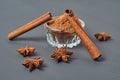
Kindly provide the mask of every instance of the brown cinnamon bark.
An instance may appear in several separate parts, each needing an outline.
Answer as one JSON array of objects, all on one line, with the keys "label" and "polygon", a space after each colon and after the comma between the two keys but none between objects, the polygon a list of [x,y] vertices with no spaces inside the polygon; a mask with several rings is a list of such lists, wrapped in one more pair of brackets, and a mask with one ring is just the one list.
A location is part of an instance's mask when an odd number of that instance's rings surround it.
[{"label": "brown cinnamon bark", "polygon": [[74,19],[79,26],[86,34],[87,35],[88,35],[84,29],[81,25],[81,24],[77,16],[74,16]]},{"label": "brown cinnamon bark", "polygon": [[89,53],[93,60],[97,60],[101,55],[101,53],[94,43],[92,41],[84,29],[83,29],[81,24],[76,16],[74,16],[74,14],[72,10],[73,9],[66,9],[65,12],[67,16],[68,14],[68,19],[70,22],[72,26],[75,30],[75,31],[80,38],[83,43],[87,49]]},{"label": "brown cinnamon bark", "polygon": [[101,55],[101,52],[99,50],[89,37],[86,33],[81,27],[82,27],[82,25],[78,25],[76,21],[75,21],[73,17],[68,17],[69,20],[71,24],[74,28],[77,34],[80,38],[87,49],[89,53],[93,60],[97,60]]},{"label": "brown cinnamon bark", "polygon": [[35,28],[40,25],[46,22],[47,22],[47,21],[52,19],[52,16],[50,12],[48,12],[38,18],[26,24],[15,30],[8,34],[8,38],[11,40],[21,35],[22,34],[31,30],[34,28]]}]

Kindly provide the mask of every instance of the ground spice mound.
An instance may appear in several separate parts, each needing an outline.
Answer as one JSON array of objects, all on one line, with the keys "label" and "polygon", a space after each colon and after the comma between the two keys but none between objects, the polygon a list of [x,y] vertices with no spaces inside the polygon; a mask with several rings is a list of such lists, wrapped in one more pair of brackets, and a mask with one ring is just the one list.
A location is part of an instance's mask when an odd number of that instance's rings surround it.
[{"label": "ground spice mound", "polygon": [[74,39],[75,36],[76,38],[76,34],[74,29],[71,25],[68,19],[68,15],[65,13],[63,13],[63,14],[59,16],[52,19],[53,20],[48,21],[47,25],[49,25],[47,28],[49,33],[51,34],[48,34],[52,37],[53,41],[57,42],[58,43],[63,44],[67,43],[69,43],[67,44],[72,43],[73,40],[74,42],[73,38]]},{"label": "ground spice mound", "polygon": [[53,28],[59,29],[61,32],[68,33],[75,33],[75,31],[73,27],[71,25],[68,19],[67,20],[67,16],[64,12],[64,14],[57,17],[48,22],[48,25]]}]

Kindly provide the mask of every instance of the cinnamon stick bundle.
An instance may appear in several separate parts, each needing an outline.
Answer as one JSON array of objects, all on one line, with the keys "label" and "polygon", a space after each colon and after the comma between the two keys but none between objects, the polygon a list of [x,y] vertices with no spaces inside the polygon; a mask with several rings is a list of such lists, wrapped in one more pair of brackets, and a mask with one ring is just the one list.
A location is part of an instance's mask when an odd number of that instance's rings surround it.
[{"label": "cinnamon stick bundle", "polygon": [[[89,53],[93,60],[97,60],[101,55],[101,52],[99,50],[89,37],[88,35],[82,27],[82,25],[77,22],[79,21],[75,20],[77,19],[73,17],[75,16],[70,16],[71,15],[71,9],[70,11],[69,10],[68,8],[66,12],[68,15],[68,19],[75,30],[75,31],[80,38],[83,43],[87,49]],[[69,12],[70,12],[70,14],[69,16]]]},{"label": "cinnamon stick bundle", "polygon": [[8,34],[8,39],[12,40],[13,39],[21,35],[22,34],[31,30],[34,28],[35,28],[40,25],[52,19],[52,16],[50,12],[48,12],[38,18],[26,24],[15,30]]}]

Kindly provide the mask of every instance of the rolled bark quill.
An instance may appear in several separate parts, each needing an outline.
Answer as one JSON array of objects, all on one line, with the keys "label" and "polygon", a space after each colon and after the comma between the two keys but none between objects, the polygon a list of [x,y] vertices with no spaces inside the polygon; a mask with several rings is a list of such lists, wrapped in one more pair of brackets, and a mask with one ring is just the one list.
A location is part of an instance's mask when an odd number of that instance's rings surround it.
[{"label": "rolled bark quill", "polygon": [[44,23],[52,19],[52,16],[50,12],[48,12],[44,14],[38,18],[26,24],[15,30],[8,34],[8,39],[11,40],[21,35],[22,34],[31,30]]},{"label": "rolled bark quill", "polygon": [[84,29],[81,25],[81,23],[78,18],[79,17],[75,16],[73,11],[71,10],[73,9],[65,9],[64,13],[65,13],[69,16],[73,17],[76,22],[79,26],[86,34],[87,35],[86,31]]},{"label": "rolled bark quill", "polygon": [[[81,24],[77,16],[74,16],[74,19],[79,26],[86,34],[87,36],[88,34],[87,33],[81,25]],[[89,36],[88,35],[88,37],[89,37]]]},{"label": "rolled bark quill", "polygon": [[[78,35],[83,43],[87,49],[93,60],[97,60],[101,56],[101,53],[98,48],[95,46],[95,44],[91,41],[91,39],[88,37],[88,35],[86,34],[86,32],[83,31],[82,28],[81,28],[82,26],[77,24],[76,21],[74,20],[74,18],[71,17],[68,17],[69,20],[72,26],[73,26],[77,34]],[[81,26],[81,27],[80,26]]]},{"label": "rolled bark quill", "polygon": [[[77,22],[79,21],[75,21],[78,19],[74,18],[73,14],[71,17],[71,9],[69,12],[69,8],[68,10],[66,10],[67,15],[68,13],[68,19],[75,30],[76,33],[80,38],[83,43],[87,49],[89,53],[93,60],[97,60],[101,55],[101,52],[99,50],[89,37],[82,27],[82,25]],[[69,14],[70,11],[70,16]]]}]

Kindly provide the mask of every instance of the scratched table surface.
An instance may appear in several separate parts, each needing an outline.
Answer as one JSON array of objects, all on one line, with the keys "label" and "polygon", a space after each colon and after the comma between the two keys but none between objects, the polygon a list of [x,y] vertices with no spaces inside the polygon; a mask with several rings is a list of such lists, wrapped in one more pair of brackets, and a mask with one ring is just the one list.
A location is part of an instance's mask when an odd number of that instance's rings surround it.
[{"label": "scratched table surface", "polygon": [[[120,80],[120,26],[120,0],[0,0],[0,80],[54,80],[105,80]],[[18,37],[12,41],[9,41],[7,37],[8,33],[17,28],[29,22],[47,12],[51,12],[53,16],[56,16],[62,14],[65,8],[72,8],[75,14],[85,22],[85,29],[89,35],[92,40],[100,50],[102,54],[103,58],[99,61],[93,61],[89,55],[88,51],[86,49],[82,43],[75,47],[69,50],[73,51],[74,53],[71,57],[70,62],[68,63],[61,62],[59,64],[49,57],[55,49],[55,48],[48,44],[46,40],[45,31],[45,29],[43,25],[40,26]],[[30,72],[22,65],[23,60],[27,58],[32,58],[37,55],[42,57],[43,58],[45,62],[44,63],[39,69],[35,69],[34,71]],[[16,49],[27,45],[30,45],[35,47],[36,49],[35,54],[31,56],[25,58],[16,52]],[[103,31],[112,35],[112,39],[106,42],[100,42],[95,39],[93,35],[97,32],[100,32]]]}]

